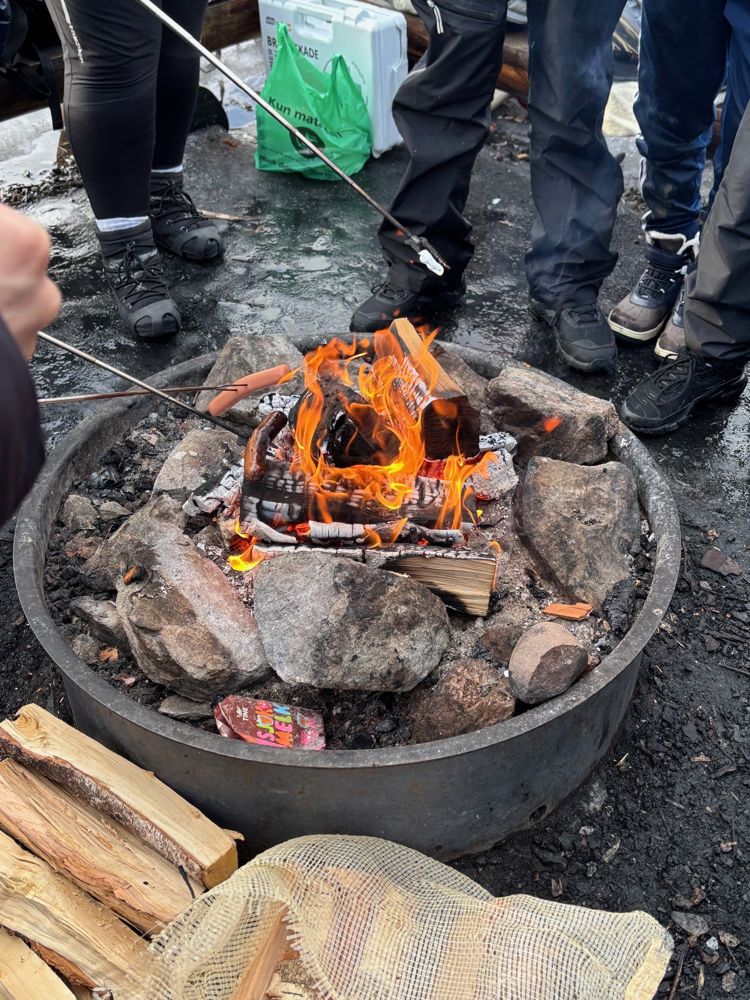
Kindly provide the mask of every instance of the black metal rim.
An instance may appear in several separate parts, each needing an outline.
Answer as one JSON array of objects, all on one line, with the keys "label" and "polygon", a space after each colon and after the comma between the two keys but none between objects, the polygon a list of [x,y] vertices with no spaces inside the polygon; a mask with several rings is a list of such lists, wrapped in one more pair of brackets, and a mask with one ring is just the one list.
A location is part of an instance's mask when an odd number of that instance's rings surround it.
[{"label": "black metal rim", "polygon": [[[56,516],[59,484],[70,478],[73,469],[84,471],[98,439],[113,423],[136,422],[152,403],[148,397],[132,397],[106,403],[68,434],[53,452],[19,514],[14,543],[14,576],[22,609],[39,642],[63,674],[87,696],[137,726],[176,743],[200,749],[215,756],[237,758],[283,766],[324,769],[395,766],[476,752],[490,745],[501,744],[546,725],[550,720],[571,711],[610,683],[638,657],[659,626],[672,598],[679,572],[681,556],[680,520],[670,489],[646,447],[624,426],[612,442],[614,455],[629,466],[637,479],[640,501],[647,514],[657,542],[655,565],[651,586],[642,609],[619,645],[591,672],[562,695],[519,716],[473,733],[407,747],[313,753],[260,747],[231,741],[167,718],[111,687],[77,657],[53,621],[45,600],[43,582],[49,527]],[[190,382],[205,375],[216,358],[216,353],[204,355],[160,372],[148,381],[158,387]],[[496,367],[483,358],[486,375]]]}]

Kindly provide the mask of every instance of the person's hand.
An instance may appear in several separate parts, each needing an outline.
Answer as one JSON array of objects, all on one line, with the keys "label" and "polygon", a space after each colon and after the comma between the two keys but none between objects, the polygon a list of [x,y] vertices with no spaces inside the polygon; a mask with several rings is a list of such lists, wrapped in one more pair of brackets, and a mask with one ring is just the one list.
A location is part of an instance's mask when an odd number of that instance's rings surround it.
[{"label": "person's hand", "polygon": [[59,311],[61,299],[59,288],[46,276],[49,257],[49,237],[42,227],[7,206],[0,205],[0,315],[25,358],[29,360],[35,351],[38,331],[54,320]]}]

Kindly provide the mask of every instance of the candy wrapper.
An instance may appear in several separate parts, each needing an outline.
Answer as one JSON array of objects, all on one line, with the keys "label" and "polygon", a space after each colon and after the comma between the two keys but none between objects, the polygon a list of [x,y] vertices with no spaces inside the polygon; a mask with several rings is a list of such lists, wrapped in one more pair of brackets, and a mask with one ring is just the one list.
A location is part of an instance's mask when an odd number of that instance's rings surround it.
[{"label": "candy wrapper", "polygon": [[253,744],[296,749],[325,750],[324,720],[320,713],[302,708],[280,705],[267,701],[232,695],[219,702],[213,710],[219,734],[231,739],[240,739]]}]

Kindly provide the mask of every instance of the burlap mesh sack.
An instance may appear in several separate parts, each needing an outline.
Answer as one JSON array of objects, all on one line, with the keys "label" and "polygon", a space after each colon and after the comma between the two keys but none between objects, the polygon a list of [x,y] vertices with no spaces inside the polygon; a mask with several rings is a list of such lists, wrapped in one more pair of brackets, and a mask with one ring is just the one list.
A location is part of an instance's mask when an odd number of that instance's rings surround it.
[{"label": "burlap mesh sack", "polygon": [[231,1000],[243,973],[286,906],[290,940],[324,1000],[652,1000],[673,950],[670,936],[645,913],[611,914],[519,895],[497,900],[465,876],[412,850],[374,838],[315,836],[290,841],[262,854],[223,884],[194,902],[152,945],[153,966],[133,990],[132,1000]]}]

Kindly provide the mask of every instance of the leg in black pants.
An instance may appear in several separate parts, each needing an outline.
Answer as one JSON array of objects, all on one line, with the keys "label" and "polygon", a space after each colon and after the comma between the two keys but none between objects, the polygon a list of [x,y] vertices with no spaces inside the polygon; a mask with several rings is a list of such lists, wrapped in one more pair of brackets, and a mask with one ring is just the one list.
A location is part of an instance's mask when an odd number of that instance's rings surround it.
[{"label": "leg in black pants", "polygon": [[[196,99],[199,67],[198,55],[133,0],[46,0],[63,43],[65,62],[65,120],[70,140],[96,219],[143,217],[148,216],[151,166],[170,167],[180,165]],[[164,10],[195,34],[199,36],[207,0],[165,0]]]}]

